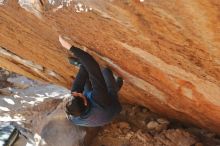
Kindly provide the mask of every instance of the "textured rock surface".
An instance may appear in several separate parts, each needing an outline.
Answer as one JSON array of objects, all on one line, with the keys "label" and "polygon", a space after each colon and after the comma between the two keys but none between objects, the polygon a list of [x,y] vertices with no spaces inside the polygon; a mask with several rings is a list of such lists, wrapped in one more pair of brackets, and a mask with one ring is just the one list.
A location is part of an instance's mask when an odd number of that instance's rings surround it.
[{"label": "textured rock surface", "polygon": [[83,1],[83,5],[76,5],[76,0],[66,4],[62,7],[61,2],[56,1],[52,7],[46,0],[42,1],[32,0],[33,4],[29,4],[25,1],[20,1],[20,5],[16,2],[12,0],[0,1],[0,47],[0,66],[25,75],[29,77],[59,84],[69,87],[72,79],[75,74],[77,69],[69,65],[66,59],[68,53],[59,45],[58,38],[59,33],[64,34],[70,37],[74,43],[87,47],[90,53],[94,55],[100,63],[106,64],[111,67],[114,71],[123,76],[125,80],[125,85],[121,93],[121,99],[129,102],[144,105],[165,116],[194,124],[214,131],[220,133],[220,52],[218,48],[220,47],[220,31],[219,10],[220,6],[217,0],[183,0],[177,1],[169,0],[165,1],[161,0],[147,0],[142,3],[136,0],[111,1],[95,0],[87,0]]},{"label": "textured rock surface", "polygon": [[14,122],[13,123],[25,137],[27,137],[28,141],[31,145],[48,146],[59,146],[63,145],[68,146],[79,146],[83,145],[84,138],[87,132],[83,129],[74,125],[66,119],[66,116],[64,112],[64,104],[60,103],[63,101],[60,99],[50,99],[41,103],[37,106],[31,107],[24,109],[17,110],[15,114],[15,112],[11,112],[10,115],[15,115],[18,113],[22,115],[26,120],[18,124]]},{"label": "textured rock surface", "polygon": [[[210,133],[201,129],[193,127],[187,127],[173,121],[168,121],[167,119],[161,118],[157,115],[149,110],[146,111],[144,107],[137,106],[133,106],[124,104],[123,106],[123,110],[120,114],[112,123],[107,125],[102,128],[92,142],[91,146],[102,146],[100,145],[109,146],[157,146],[195,146],[200,146],[198,145],[205,146],[216,146],[220,144],[220,140],[214,133]],[[148,124],[153,122],[158,121],[153,128],[149,128]]]}]

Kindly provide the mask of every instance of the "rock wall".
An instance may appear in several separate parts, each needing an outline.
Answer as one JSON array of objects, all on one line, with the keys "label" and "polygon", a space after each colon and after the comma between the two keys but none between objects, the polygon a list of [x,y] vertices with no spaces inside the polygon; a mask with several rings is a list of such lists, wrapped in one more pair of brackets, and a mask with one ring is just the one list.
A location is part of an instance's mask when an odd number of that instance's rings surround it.
[{"label": "rock wall", "polygon": [[108,1],[106,0],[86,0],[82,1],[72,0],[65,1],[45,0],[35,0],[31,1],[21,0],[17,1],[13,0],[2,0],[0,4],[0,66],[32,78],[54,83],[69,87],[78,69],[68,64],[67,57],[69,54],[65,49],[61,47],[58,41],[58,34],[64,34],[72,39],[72,43],[87,49],[101,64],[111,67],[114,71],[125,79],[125,83],[120,93],[122,101],[133,103],[146,106],[159,113],[165,116],[194,124],[216,132],[220,133],[220,52],[218,48],[220,47],[220,6],[217,0],[181,0],[177,1],[169,0],[165,1],[161,0],[146,0],[142,2],[135,0]]}]

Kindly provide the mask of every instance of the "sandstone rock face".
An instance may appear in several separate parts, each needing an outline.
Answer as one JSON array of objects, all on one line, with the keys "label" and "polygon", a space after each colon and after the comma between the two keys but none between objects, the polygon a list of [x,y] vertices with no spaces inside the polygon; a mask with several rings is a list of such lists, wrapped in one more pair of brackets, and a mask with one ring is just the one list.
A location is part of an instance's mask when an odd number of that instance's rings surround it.
[{"label": "sandstone rock face", "polygon": [[69,65],[67,60],[68,52],[61,47],[58,41],[58,34],[64,34],[70,37],[73,43],[85,47],[101,64],[110,66],[114,71],[125,79],[125,84],[121,92],[121,100],[146,106],[157,112],[174,119],[177,119],[210,129],[216,132],[220,133],[220,52],[218,48],[220,47],[220,6],[218,0],[181,0],[177,1],[169,0],[148,0],[141,2],[137,0],[109,1],[99,0],[71,1],[39,0],[34,0],[30,2],[23,0],[16,2],[12,0],[1,0],[0,5],[0,66],[32,78],[54,83],[69,87],[77,71],[73,66]]}]

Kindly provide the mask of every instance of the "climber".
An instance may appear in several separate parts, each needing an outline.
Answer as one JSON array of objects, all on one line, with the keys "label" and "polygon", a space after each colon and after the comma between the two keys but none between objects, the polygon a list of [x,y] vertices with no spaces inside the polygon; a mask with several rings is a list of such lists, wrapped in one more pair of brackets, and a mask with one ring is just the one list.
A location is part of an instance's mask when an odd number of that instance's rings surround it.
[{"label": "climber", "polygon": [[93,127],[102,126],[108,123],[120,112],[122,108],[118,100],[117,92],[119,91],[122,86],[123,82],[122,78],[118,77],[115,81],[112,71],[108,68],[104,68],[101,72],[99,65],[91,55],[84,51],[78,48],[73,46],[69,43],[61,36],[59,36],[59,40],[62,46],[67,49],[71,51],[75,57],[69,57],[69,63],[79,67],[79,71],[73,83],[72,87],[71,92],[73,99],[66,104],[66,111],[68,119],[74,124],[81,126]]}]

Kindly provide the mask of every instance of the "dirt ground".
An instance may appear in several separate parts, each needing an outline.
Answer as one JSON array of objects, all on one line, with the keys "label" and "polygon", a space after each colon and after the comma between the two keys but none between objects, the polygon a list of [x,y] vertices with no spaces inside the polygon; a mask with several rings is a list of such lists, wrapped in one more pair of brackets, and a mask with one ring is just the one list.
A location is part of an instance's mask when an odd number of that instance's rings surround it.
[{"label": "dirt ground", "polygon": [[102,128],[90,146],[220,146],[220,138],[215,133],[209,132],[203,129],[197,128],[198,127],[183,124],[176,121],[168,120],[159,116],[146,108],[132,105],[124,104],[123,106],[123,110],[117,118],[110,124]]}]

